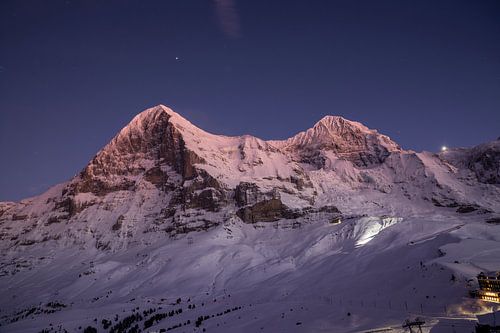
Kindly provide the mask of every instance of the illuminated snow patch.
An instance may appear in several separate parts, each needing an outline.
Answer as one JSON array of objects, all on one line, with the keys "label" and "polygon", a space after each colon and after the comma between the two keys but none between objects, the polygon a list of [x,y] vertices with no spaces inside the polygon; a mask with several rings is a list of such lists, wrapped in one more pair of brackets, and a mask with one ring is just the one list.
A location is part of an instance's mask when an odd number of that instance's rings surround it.
[{"label": "illuminated snow patch", "polygon": [[356,222],[354,229],[354,234],[357,239],[355,246],[360,247],[368,243],[378,234],[383,230],[397,223],[401,222],[404,219],[400,217],[363,217]]}]

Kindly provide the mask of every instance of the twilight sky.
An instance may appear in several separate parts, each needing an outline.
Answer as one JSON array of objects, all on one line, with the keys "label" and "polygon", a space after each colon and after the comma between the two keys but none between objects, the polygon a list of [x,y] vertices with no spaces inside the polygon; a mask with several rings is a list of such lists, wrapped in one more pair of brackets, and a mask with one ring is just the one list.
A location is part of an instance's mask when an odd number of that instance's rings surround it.
[{"label": "twilight sky", "polygon": [[73,177],[135,114],[146,108],[162,103],[172,108],[203,129],[227,135],[251,134],[266,139],[285,138],[310,127],[325,114],[342,115],[388,135],[407,149],[437,151],[441,145],[470,146],[500,137],[500,1],[421,0],[417,1],[385,0],[346,1],[320,0],[287,1],[265,0],[197,0],[133,1],[129,0],[35,1],[1,0],[0,8],[0,200],[15,200],[41,193],[50,186]]}]

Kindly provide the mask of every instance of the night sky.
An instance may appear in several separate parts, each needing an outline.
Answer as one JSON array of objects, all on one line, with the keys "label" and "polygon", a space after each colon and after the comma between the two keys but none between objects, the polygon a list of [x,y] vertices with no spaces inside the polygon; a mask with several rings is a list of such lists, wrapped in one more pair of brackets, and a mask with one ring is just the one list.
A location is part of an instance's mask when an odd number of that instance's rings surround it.
[{"label": "night sky", "polygon": [[136,113],[160,103],[171,107],[198,126],[211,132],[230,135],[250,134],[266,139],[286,138],[311,126],[325,114],[342,115],[388,135],[407,149],[437,151],[442,146],[471,146],[500,137],[500,1],[419,0],[365,1],[182,0],[154,1],[35,1],[1,0],[0,8],[0,200],[15,200],[41,193],[50,186],[73,177]]}]

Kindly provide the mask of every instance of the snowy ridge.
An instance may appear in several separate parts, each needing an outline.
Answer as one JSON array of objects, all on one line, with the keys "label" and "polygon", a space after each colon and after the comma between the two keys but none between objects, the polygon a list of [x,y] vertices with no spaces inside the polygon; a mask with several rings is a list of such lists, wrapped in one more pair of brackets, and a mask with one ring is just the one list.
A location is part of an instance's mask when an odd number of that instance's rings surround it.
[{"label": "snowy ridge", "polygon": [[[248,135],[232,137],[207,133],[165,106],[160,105],[141,112],[101,150],[77,176],[39,196],[16,202],[0,203],[0,284],[10,286],[0,294],[0,330],[8,332],[37,332],[56,320],[76,332],[78,326],[91,324],[93,317],[108,319],[131,306],[143,309],[153,304],[171,309],[172,298],[181,297],[184,312],[175,317],[193,321],[198,316],[244,305],[239,316],[247,318],[239,323],[236,312],[224,323],[215,320],[203,326],[229,332],[254,332],[264,325],[272,330],[353,332],[394,323],[405,315],[405,301],[418,310],[425,305],[432,319],[446,306],[456,316],[481,311],[483,305],[463,299],[468,281],[481,270],[500,269],[500,263],[495,257],[498,253],[500,233],[496,224],[500,219],[500,145],[498,140],[472,148],[451,149],[442,153],[404,151],[388,137],[359,123],[335,116],[324,117],[311,128],[288,139],[267,141]],[[47,304],[59,300],[67,306],[48,316],[42,315],[44,308],[32,319],[15,315],[39,303]],[[279,323],[292,306],[300,319]],[[376,285],[372,282],[389,280],[395,276],[404,276],[406,280]],[[196,303],[196,310],[187,308],[186,297]],[[379,304],[368,309],[362,299]],[[459,283],[449,283],[451,274],[458,276]],[[331,306],[334,299],[339,303],[333,312]],[[151,330],[163,328],[155,324]],[[477,255],[468,253],[470,247]]]},{"label": "snowy ridge", "polygon": [[[279,200],[283,205],[255,207],[274,218],[305,214],[311,209],[316,210],[326,206],[334,206],[344,213],[357,214],[361,213],[390,214],[403,211],[405,215],[434,210],[438,206],[493,213],[499,211],[498,165],[500,148],[497,141],[471,149],[452,150],[439,154],[406,152],[387,137],[356,122],[333,116],[324,117],[310,129],[284,141],[266,141],[247,135],[232,137],[211,134],[197,127],[167,107],[161,105],[146,110],[138,115],[101,150],[80,174],[68,183],[55,187],[41,196],[17,203],[5,203],[0,206],[0,218],[5,248],[61,236],[61,222],[72,221],[64,233],[70,232],[72,241],[81,238],[79,223],[85,221],[99,221],[96,231],[105,242],[98,246],[123,248],[123,237],[118,238],[106,231],[119,220],[129,237],[148,231],[168,229],[175,232],[197,230],[200,223],[189,210],[205,212],[204,224],[208,227],[217,225],[237,213],[240,208],[273,198]],[[27,225],[22,235],[18,235],[19,224]],[[238,196],[247,198],[238,201]]]}]

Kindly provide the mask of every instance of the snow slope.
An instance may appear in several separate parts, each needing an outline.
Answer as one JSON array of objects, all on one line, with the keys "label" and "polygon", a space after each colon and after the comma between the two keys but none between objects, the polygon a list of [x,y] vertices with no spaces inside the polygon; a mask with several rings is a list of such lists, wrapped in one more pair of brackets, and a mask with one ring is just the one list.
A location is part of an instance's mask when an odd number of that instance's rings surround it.
[{"label": "snow slope", "polygon": [[[171,327],[174,331],[253,332],[354,332],[383,327],[398,327],[406,317],[424,316],[431,332],[445,331],[451,321],[469,333],[471,313],[482,313],[490,305],[468,298],[468,289],[474,287],[476,274],[483,270],[500,270],[500,225],[490,222],[498,220],[500,209],[499,167],[500,143],[496,141],[469,149],[455,149],[439,154],[404,151],[393,140],[359,123],[333,116],[325,117],[309,129],[283,141],[266,141],[250,136],[229,137],[207,133],[164,105],[143,111],[91,160],[79,175],[37,197],[14,203],[0,203],[0,325],[1,332],[76,331],[81,331],[89,325],[106,332],[130,315],[142,314],[127,321],[149,332]],[[113,325],[104,330],[102,320],[110,320]],[[194,324],[199,316],[209,316],[200,323]],[[150,318],[162,319],[149,326]],[[152,317],[166,311],[168,315]]]}]

